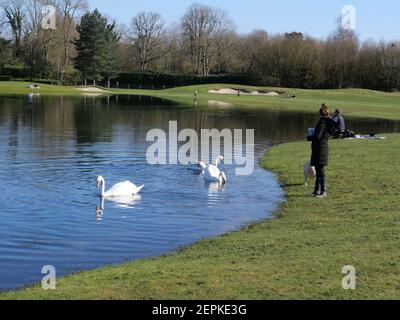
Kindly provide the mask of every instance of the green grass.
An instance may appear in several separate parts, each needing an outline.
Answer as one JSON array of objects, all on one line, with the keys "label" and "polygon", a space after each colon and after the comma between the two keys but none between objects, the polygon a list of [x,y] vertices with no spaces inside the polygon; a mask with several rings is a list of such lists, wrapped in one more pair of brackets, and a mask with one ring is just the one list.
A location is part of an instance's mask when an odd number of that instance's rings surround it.
[{"label": "green grass", "polygon": [[43,84],[39,84],[40,89],[31,89],[27,88],[28,82],[4,81],[0,81],[0,95],[14,95],[34,93],[39,93],[42,95],[81,95],[81,93],[73,87],[63,86],[58,86]]},{"label": "green grass", "polygon": [[[273,147],[261,161],[262,166],[277,173],[287,193],[287,201],[277,212],[278,219],[263,222],[217,238],[203,241],[168,255],[80,273],[59,279],[56,290],[44,291],[39,286],[1,295],[1,299],[400,299],[400,238],[399,179],[400,135],[390,135],[386,141],[332,141],[331,146],[331,165],[328,169],[330,198],[320,200],[310,197],[313,188],[303,186],[302,166],[309,157],[310,147],[306,142],[291,143]],[[357,291],[346,291],[341,288],[342,267],[350,264],[357,268]]]},{"label": "green grass", "polygon": [[[182,104],[193,104],[193,94],[194,90],[198,90],[199,94],[199,105],[207,105],[210,100],[216,100],[233,104],[238,107],[267,108],[277,108],[297,112],[316,112],[322,102],[326,102],[332,109],[338,108],[342,109],[347,116],[369,117],[387,119],[395,119],[400,120],[400,93],[387,93],[375,91],[358,89],[328,90],[310,90],[279,88],[264,88],[224,84],[216,85],[201,85],[162,90],[136,90],[118,89],[110,90],[116,94],[126,94],[149,95],[172,100]],[[38,92],[43,95],[83,95],[82,92],[73,87],[42,85],[40,90],[31,90],[26,88],[27,83],[19,82],[0,82],[0,94],[27,94],[30,92]],[[235,95],[229,95],[209,94],[208,90],[213,89],[228,88],[230,87],[250,90],[263,89],[271,89],[285,92],[291,94],[296,95],[296,99],[288,99],[280,97],[273,97],[242,95],[240,98]]]}]

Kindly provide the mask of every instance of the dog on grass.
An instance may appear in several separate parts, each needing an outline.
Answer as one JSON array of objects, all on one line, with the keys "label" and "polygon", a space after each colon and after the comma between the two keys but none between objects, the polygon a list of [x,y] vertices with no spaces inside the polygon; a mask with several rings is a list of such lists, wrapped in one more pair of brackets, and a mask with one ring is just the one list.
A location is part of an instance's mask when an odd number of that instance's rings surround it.
[{"label": "dog on grass", "polygon": [[308,161],[304,166],[304,171],[305,183],[306,187],[308,184],[308,180],[311,179],[315,179],[316,177],[316,170],[314,166],[311,166],[311,161]]}]

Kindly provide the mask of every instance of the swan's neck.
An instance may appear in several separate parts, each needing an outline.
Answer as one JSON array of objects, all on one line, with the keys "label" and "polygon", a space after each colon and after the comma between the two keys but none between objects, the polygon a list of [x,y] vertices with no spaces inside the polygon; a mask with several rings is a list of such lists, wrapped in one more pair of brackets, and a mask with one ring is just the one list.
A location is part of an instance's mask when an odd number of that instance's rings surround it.
[{"label": "swan's neck", "polygon": [[106,180],[102,179],[101,184],[101,195],[103,198],[105,191],[105,181]]},{"label": "swan's neck", "polygon": [[216,166],[220,166],[219,165],[221,161],[221,159],[219,156],[216,160]]}]

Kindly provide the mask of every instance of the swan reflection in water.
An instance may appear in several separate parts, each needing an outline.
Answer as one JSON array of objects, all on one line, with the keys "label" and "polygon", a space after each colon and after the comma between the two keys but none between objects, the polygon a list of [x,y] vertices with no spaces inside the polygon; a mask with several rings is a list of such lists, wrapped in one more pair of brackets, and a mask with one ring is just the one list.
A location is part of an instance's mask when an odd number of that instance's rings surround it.
[{"label": "swan reflection in water", "polygon": [[107,198],[101,197],[100,200],[100,204],[96,206],[96,220],[102,220],[103,218],[104,213],[105,209],[105,200],[112,203],[115,207],[122,209],[132,209],[138,204],[141,199],[141,195],[135,195],[133,196],[129,196],[111,197]]},{"label": "swan reflection in water", "polygon": [[219,182],[213,182],[205,181],[206,188],[207,186],[208,188],[208,207],[213,207],[217,204],[219,199],[220,199],[221,195],[226,189],[226,184]]}]

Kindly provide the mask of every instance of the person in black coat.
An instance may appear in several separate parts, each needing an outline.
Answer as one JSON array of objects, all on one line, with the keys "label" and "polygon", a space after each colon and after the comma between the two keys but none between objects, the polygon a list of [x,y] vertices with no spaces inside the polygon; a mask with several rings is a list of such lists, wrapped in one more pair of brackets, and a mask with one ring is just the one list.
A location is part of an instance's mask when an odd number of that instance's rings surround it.
[{"label": "person in black coat", "polygon": [[325,167],[328,166],[329,160],[329,139],[335,126],[335,124],[329,114],[329,109],[326,104],[322,104],[320,111],[320,119],[315,128],[315,132],[312,138],[312,145],[311,166],[315,167],[317,175],[316,180],[315,189],[313,193],[314,197],[323,198],[327,197],[327,180],[325,172]]}]

